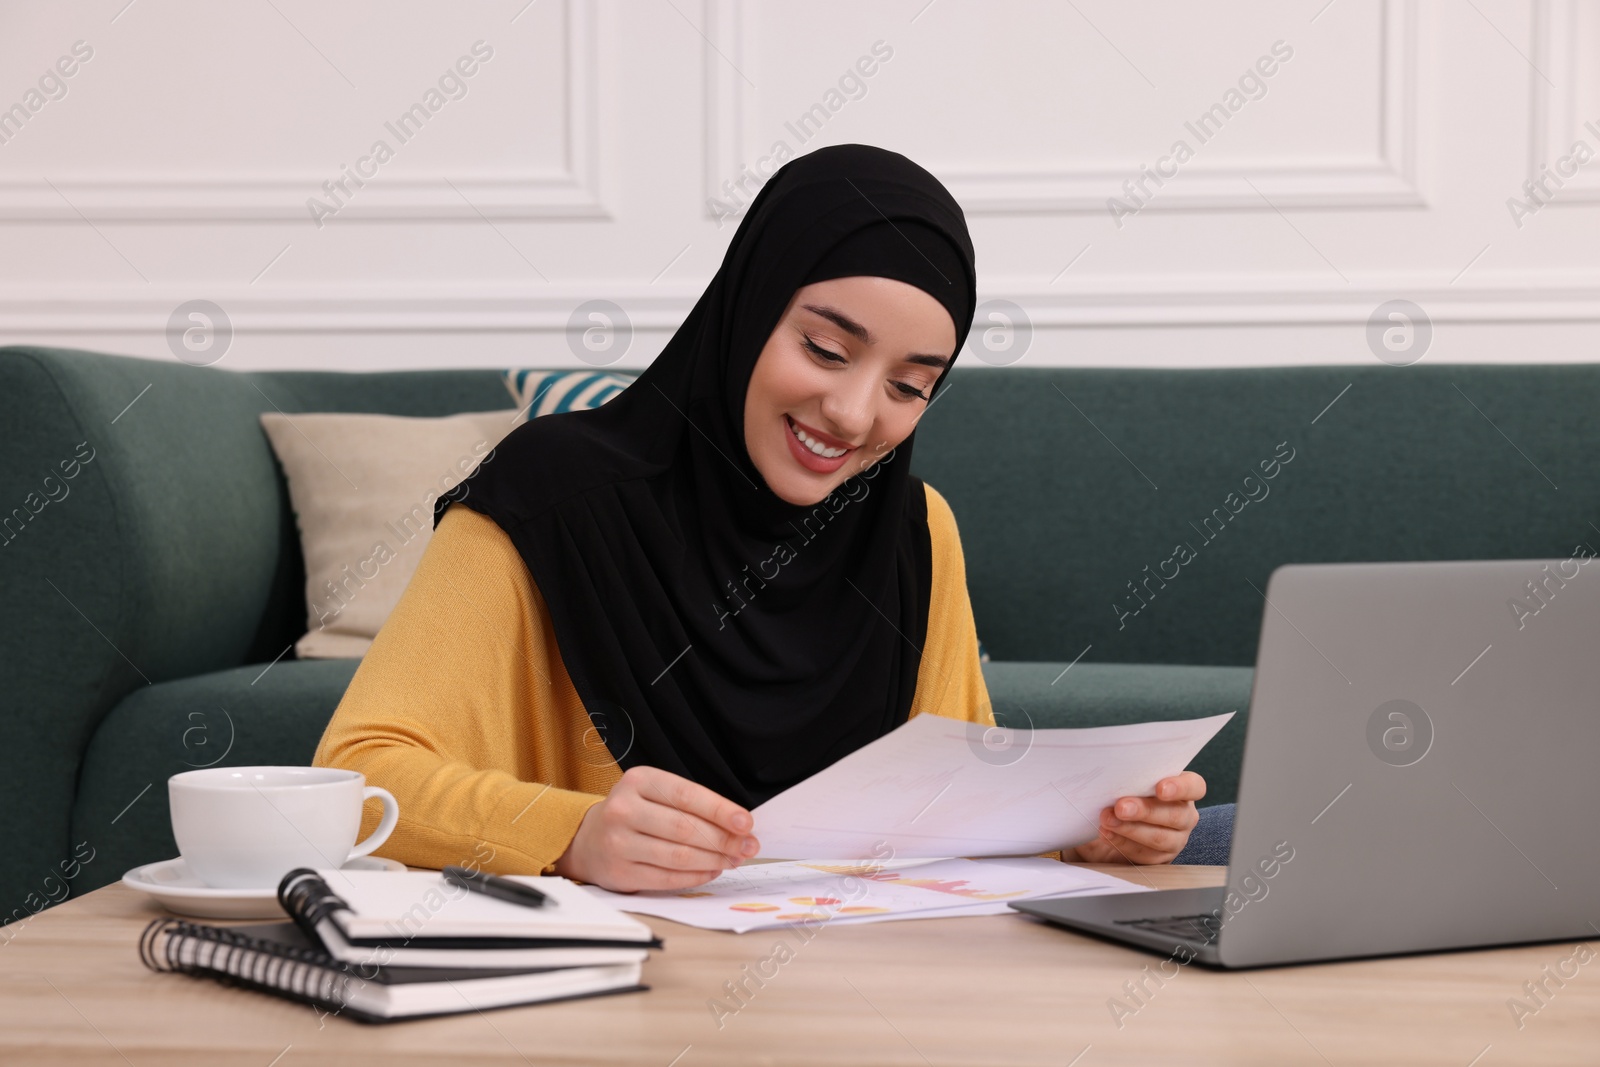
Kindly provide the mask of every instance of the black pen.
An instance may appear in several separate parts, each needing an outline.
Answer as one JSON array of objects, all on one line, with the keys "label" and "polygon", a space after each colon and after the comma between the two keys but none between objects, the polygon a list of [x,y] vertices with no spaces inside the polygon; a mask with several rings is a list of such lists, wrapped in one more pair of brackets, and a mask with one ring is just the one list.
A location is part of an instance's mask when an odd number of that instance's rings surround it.
[{"label": "black pen", "polygon": [[549,896],[538,889],[509,879],[457,865],[446,865],[441,872],[447,882],[501,900],[530,907],[541,907],[556,904]]}]

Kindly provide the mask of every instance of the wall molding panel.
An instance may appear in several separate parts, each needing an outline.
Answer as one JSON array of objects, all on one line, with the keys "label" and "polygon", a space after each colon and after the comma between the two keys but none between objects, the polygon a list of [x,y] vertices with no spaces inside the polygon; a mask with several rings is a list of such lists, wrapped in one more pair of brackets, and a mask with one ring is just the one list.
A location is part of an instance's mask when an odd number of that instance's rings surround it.
[{"label": "wall molding panel", "polygon": [[[1545,167],[1553,168],[1579,139],[1600,155],[1600,133],[1585,127],[1588,122],[1600,127],[1600,52],[1600,11],[1584,0],[1535,0],[1532,60],[1530,67],[1530,141],[1528,151],[1528,178],[1537,179]],[[1570,176],[1560,176],[1563,184],[1549,201],[1550,205],[1600,201],[1600,157]],[[1584,112],[1583,90],[1589,90],[1591,111]]]},{"label": "wall molding panel", "polygon": [[[1310,208],[1421,208],[1427,205],[1416,179],[1418,0],[1381,0],[1380,39],[1373,44],[1381,53],[1377,142],[1372,159],[1344,164],[1282,156],[1248,167],[1200,163],[1184,166],[1181,180],[1150,203],[1148,211],[1272,210],[1274,206]],[[716,217],[709,202],[726,196],[721,187],[768,149],[758,139],[754,93],[742,72],[750,70],[759,9],[748,0],[705,0],[706,36],[705,50],[707,157],[706,184],[707,216]],[[1048,170],[1028,170],[991,164],[941,173],[941,177],[969,214],[1105,214],[1107,199],[1129,175],[1137,174],[1142,161],[1130,158],[1113,167],[1061,165]]]},{"label": "wall molding panel", "polygon": [[[565,71],[562,167],[493,178],[472,175],[466,168],[460,173],[406,179],[380,174],[338,211],[339,221],[438,221],[567,218],[609,220],[612,214],[602,202],[599,189],[600,121],[597,84],[596,0],[559,0],[563,5]],[[111,170],[92,174],[49,175],[45,181],[0,176],[0,221],[81,223],[88,220],[147,223],[309,221],[306,202],[331,175],[327,172],[297,171],[193,177]]]}]

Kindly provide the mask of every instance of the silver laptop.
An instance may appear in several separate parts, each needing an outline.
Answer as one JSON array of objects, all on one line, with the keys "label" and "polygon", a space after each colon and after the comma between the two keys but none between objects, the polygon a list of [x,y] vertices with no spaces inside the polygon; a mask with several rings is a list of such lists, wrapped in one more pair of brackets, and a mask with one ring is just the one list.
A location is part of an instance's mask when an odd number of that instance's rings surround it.
[{"label": "silver laptop", "polygon": [[1579,556],[1567,559],[1282,566],[1267,584],[1227,882],[1225,887],[1025,901],[1011,907],[1065,926],[1195,962],[1233,968],[1600,936],[1600,856],[1595,828],[1600,755],[1600,560]]}]

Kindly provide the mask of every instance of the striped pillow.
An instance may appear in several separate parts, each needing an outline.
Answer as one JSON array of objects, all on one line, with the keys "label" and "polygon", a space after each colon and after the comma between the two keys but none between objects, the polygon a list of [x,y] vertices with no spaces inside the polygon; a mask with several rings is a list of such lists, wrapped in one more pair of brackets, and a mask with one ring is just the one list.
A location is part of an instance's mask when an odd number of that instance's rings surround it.
[{"label": "striped pillow", "polygon": [[503,381],[513,397],[518,410],[528,418],[569,411],[597,408],[617,395],[634,380],[633,376],[583,371],[546,371],[527,369],[512,369],[503,372]]}]

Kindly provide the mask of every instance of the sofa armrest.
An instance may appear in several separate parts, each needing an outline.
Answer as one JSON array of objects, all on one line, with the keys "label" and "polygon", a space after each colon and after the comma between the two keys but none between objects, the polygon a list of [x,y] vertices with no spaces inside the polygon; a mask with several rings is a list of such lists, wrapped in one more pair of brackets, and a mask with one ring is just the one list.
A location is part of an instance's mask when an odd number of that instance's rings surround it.
[{"label": "sofa armrest", "polygon": [[0,616],[0,718],[6,742],[0,749],[0,808],[8,813],[0,878],[0,923],[23,917],[54,899],[69,855],[70,819],[82,755],[101,719],[126,694],[139,686],[236,665],[248,660],[293,520],[256,414],[270,405],[244,376],[185,364],[43,348],[0,348],[0,570],[12,607]]}]

